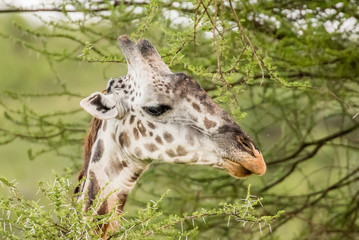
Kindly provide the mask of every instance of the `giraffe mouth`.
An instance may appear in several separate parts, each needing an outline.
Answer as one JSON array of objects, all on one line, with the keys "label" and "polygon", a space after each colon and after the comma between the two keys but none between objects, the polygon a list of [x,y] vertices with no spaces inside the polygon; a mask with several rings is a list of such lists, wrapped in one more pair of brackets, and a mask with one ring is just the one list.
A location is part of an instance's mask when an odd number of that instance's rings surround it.
[{"label": "giraffe mouth", "polygon": [[228,172],[231,176],[239,178],[243,178],[247,177],[252,174],[259,175],[264,175],[266,171],[266,165],[263,158],[262,154],[252,145],[253,156],[249,154],[246,154],[246,156],[241,158],[240,160],[236,160],[227,158],[224,158],[224,162],[223,166]]},{"label": "giraffe mouth", "polygon": [[223,166],[231,176],[238,178],[245,178],[251,175],[252,175],[253,172],[246,168],[241,164],[233,160],[227,159],[223,159],[225,160]]}]

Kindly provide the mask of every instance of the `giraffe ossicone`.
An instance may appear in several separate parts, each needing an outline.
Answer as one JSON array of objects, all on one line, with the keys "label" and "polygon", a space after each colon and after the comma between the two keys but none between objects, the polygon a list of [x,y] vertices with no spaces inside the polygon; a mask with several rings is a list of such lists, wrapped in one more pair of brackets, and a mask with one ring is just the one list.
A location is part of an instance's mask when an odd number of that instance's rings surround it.
[{"label": "giraffe ossicone", "polygon": [[[253,142],[219,105],[213,101],[199,84],[186,74],[182,73],[173,73],[163,61],[154,46],[148,40],[140,40],[136,43],[132,42],[127,35],[119,36],[119,43],[128,64],[128,72],[126,76],[110,80],[107,85],[105,94],[97,92],[82,100],[80,105],[95,118],[85,147],[85,165],[80,177],[85,176],[86,180],[78,190],[82,193],[87,193],[88,199],[85,210],[91,205],[94,198],[102,187],[101,198],[114,191],[98,210],[101,215],[116,207],[121,211],[130,191],[142,173],[147,170],[152,162],[159,162],[206,165],[221,169],[226,169],[230,175],[239,178],[246,177],[252,174],[263,175],[267,169],[262,154]],[[85,194],[80,194],[79,198],[83,198]]]}]

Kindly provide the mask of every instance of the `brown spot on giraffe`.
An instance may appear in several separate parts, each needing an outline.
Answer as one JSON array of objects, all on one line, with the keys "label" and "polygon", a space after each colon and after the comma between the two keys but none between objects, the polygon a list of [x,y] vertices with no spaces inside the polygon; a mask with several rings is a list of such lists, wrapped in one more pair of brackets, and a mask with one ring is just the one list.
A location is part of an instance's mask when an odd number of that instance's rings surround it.
[{"label": "brown spot on giraffe", "polygon": [[99,215],[103,215],[107,213],[108,211],[108,204],[106,199],[101,205],[97,211],[98,216]]},{"label": "brown spot on giraffe", "polygon": [[128,165],[126,161],[122,161],[121,163],[124,168],[128,167]]},{"label": "brown spot on giraffe", "polygon": [[145,148],[151,152],[157,151],[158,149],[158,148],[155,144],[151,143],[149,144],[144,144]]},{"label": "brown spot on giraffe", "polygon": [[198,112],[201,112],[200,106],[198,104],[194,103],[192,103],[193,108]]},{"label": "brown spot on giraffe", "polygon": [[133,134],[136,140],[140,139],[139,138],[139,133],[136,127],[134,127],[133,130]]},{"label": "brown spot on giraffe", "polygon": [[176,155],[176,154],[172,149],[168,149],[167,151],[166,149],[166,154],[170,157],[175,157]]},{"label": "brown spot on giraffe", "polygon": [[104,144],[102,139],[99,139],[96,144],[95,151],[92,158],[92,162],[97,162],[102,158],[104,149]]},{"label": "brown spot on giraffe", "polygon": [[165,131],[163,135],[164,139],[169,143],[173,142],[174,139],[172,135],[166,131]]},{"label": "brown spot on giraffe", "polygon": [[118,209],[118,210],[120,214],[123,210],[123,208],[127,200],[128,196],[128,192],[121,192],[117,194],[117,197],[119,205],[117,209]]},{"label": "brown spot on giraffe", "polygon": [[151,129],[155,129],[156,128],[154,124],[150,122],[147,122],[147,124]]},{"label": "brown spot on giraffe", "polygon": [[129,147],[131,144],[130,138],[129,138],[127,133],[125,132],[121,132],[119,136],[119,141],[121,146],[124,147]]},{"label": "brown spot on giraffe", "polygon": [[177,156],[183,156],[187,155],[188,152],[186,150],[183,146],[179,145],[176,150],[177,152]]},{"label": "brown spot on giraffe", "polygon": [[132,124],[134,122],[135,118],[134,114],[133,116],[132,114],[130,117],[130,124]]},{"label": "brown spot on giraffe", "polygon": [[99,184],[94,172],[92,171],[90,171],[89,178],[88,192],[87,193],[88,197],[88,201],[85,208],[86,210],[91,206],[93,202],[96,197],[96,196],[100,190]]},{"label": "brown spot on giraffe", "polygon": [[113,157],[110,162],[108,166],[106,167],[105,171],[107,176],[111,179],[118,175],[123,169],[127,167],[127,163],[124,161],[122,161],[116,157]]},{"label": "brown spot on giraffe", "polygon": [[142,123],[141,120],[138,120],[137,123],[137,127],[140,132],[142,135],[143,136],[145,137],[146,135],[146,129]]},{"label": "brown spot on giraffe", "polygon": [[162,144],[163,144],[161,137],[157,135],[155,139],[157,143]]},{"label": "brown spot on giraffe", "polygon": [[141,169],[140,171],[136,172],[132,175],[130,180],[128,181],[133,182],[137,181],[137,180],[141,174],[142,173]]},{"label": "brown spot on giraffe", "polygon": [[204,124],[207,129],[213,128],[218,124],[215,122],[210,120],[206,117],[204,121]]}]

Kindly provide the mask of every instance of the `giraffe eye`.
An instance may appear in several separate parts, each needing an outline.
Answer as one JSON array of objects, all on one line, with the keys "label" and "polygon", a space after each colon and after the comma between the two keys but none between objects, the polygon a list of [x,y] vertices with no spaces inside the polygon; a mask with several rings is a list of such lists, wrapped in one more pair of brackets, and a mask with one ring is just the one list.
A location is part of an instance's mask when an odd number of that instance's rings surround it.
[{"label": "giraffe eye", "polygon": [[167,111],[171,109],[171,107],[166,105],[158,105],[160,106],[147,107],[143,107],[144,111],[149,114],[153,116],[157,116],[156,117],[161,115]]}]

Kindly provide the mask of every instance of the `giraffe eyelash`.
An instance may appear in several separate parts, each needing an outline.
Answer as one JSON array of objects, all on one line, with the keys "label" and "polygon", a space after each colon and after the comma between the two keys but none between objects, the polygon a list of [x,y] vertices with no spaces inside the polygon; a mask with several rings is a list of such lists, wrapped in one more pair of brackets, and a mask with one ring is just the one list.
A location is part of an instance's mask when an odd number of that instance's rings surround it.
[{"label": "giraffe eyelash", "polygon": [[154,116],[156,117],[161,115],[167,111],[173,109],[170,106],[166,105],[158,105],[160,106],[143,107],[144,111],[150,115]]}]

